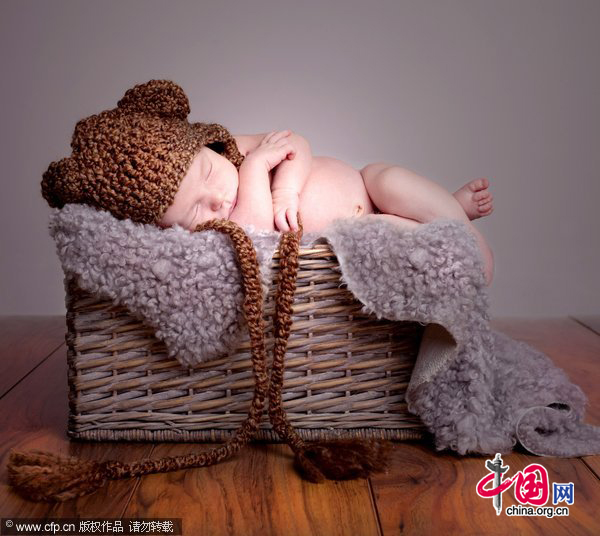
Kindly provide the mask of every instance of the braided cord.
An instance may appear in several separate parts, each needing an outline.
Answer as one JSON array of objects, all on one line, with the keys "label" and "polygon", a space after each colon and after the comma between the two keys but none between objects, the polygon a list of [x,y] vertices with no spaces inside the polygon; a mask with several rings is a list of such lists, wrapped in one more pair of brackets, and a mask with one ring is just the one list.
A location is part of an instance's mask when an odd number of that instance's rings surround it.
[{"label": "braided cord", "polygon": [[269,418],[274,430],[292,449],[295,453],[301,451],[305,448],[305,443],[289,422],[282,406],[282,391],[284,376],[286,350],[292,324],[293,303],[296,286],[299,261],[299,245],[304,230],[299,212],[298,215],[299,231],[295,233],[285,233],[280,244],[280,266],[278,277],[274,325],[275,339],[269,396]]},{"label": "braided cord", "polygon": [[267,372],[266,353],[264,337],[263,298],[260,280],[260,271],[255,248],[251,240],[239,225],[229,220],[211,220],[197,226],[194,232],[213,230],[230,235],[236,253],[242,276],[244,291],[243,311],[247,322],[251,344],[251,355],[255,387],[254,394],[247,417],[236,431],[235,435],[224,444],[202,453],[163,458],[156,460],[146,460],[130,464],[126,464],[113,460],[104,463],[108,478],[115,479],[144,475],[150,473],[167,472],[181,469],[213,465],[230,457],[255,436],[259,426],[268,392],[269,378]]}]

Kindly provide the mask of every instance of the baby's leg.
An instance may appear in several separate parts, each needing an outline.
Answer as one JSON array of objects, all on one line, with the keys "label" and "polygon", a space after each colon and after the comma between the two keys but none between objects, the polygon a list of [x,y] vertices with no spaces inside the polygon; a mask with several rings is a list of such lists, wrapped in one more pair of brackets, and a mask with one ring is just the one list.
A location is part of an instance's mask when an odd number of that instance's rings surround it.
[{"label": "baby's leg", "polygon": [[411,230],[421,225],[419,222],[406,218],[399,216],[388,214],[368,214],[362,217],[364,219],[371,219],[383,221],[387,221],[403,229]]},{"label": "baby's leg", "polygon": [[379,163],[366,165],[361,171],[366,188],[371,199],[381,212],[389,214],[394,214],[420,222],[425,223],[442,218],[454,219],[466,222],[470,221],[458,200],[444,188],[433,181],[404,168],[394,165]]},{"label": "baby's leg", "polygon": [[372,201],[381,212],[424,223],[439,219],[451,219],[460,221],[466,224],[477,240],[483,257],[487,285],[491,283],[494,270],[493,254],[482,234],[473,226],[458,200],[446,190],[436,183],[409,170],[397,166],[380,163],[381,164],[370,164],[361,170],[367,191]]}]

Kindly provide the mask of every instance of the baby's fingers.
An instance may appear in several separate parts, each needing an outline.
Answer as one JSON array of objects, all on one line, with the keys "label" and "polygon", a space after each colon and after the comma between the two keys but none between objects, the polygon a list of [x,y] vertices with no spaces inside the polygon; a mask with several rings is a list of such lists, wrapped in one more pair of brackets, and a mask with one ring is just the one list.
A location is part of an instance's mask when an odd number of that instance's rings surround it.
[{"label": "baby's fingers", "polygon": [[290,130],[284,130],[282,131],[273,131],[269,133],[263,138],[262,143],[274,143],[292,134]]},{"label": "baby's fingers", "polygon": [[290,225],[291,230],[295,232],[299,230],[299,225],[297,219],[297,212],[293,209],[288,209],[287,212],[287,218]]},{"label": "baby's fingers", "polygon": [[277,229],[282,232],[287,232],[290,230],[286,219],[286,215],[285,211],[279,211],[275,216],[275,224]]},{"label": "baby's fingers", "polygon": [[286,158],[292,159],[294,158],[296,154],[296,150],[293,144],[289,143],[287,140],[283,139],[277,143],[277,147],[278,147],[285,151],[285,156],[282,158]]},{"label": "baby's fingers", "polygon": [[278,228],[283,232],[287,232],[291,231],[294,232],[298,231],[299,227],[297,219],[297,213],[293,208],[289,208],[284,212],[279,213],[277,220]]},{"label": "baby's fingers", "polygon": [[292,134],[291,130],[285,130],[281,131],[276,131],[271,141],[278,141],[287,137],[291,135]]}]

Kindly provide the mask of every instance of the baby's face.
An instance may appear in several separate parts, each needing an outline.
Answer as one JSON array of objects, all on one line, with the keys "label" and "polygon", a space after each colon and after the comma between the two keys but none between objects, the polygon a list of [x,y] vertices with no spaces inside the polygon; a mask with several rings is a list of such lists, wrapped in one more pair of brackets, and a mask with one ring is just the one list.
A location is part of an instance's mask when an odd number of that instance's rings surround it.
[{"label": "baby's face", "polygon": [[236,167],[225,157],[207,147],[203,147],[195,156],[186,174],[182,180],[173,202],[164,214],[159,224],[163,227],[170,227],[176,223],[187,229],[192,230],[199,224],[212,219],[228,219],[234,208],[237,196],[239,177]]}]

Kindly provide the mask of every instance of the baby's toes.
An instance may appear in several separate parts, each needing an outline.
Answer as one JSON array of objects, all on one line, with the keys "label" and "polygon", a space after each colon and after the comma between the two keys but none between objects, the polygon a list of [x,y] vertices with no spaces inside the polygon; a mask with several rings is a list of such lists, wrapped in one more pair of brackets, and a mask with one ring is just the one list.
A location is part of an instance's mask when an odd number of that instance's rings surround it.
[{"label": "baby's toes", "polygon": [[480,178],[474,180],[469,183],[469,188],[474,192],[479,192],[479,191],[487,189],[489,187],[489,183],[488,179],[484,178]]},{"label": "baby's toes", "polygon": [[493,211],[493,207],[492,200],[490,200],[485,202],[478,205],[478,212],[482,215],[486,215],[492,212]]},{"label": "baby's toes", "polygon": [[479,204],[479,206],[489,205],[492,205],[493,200],[493,196],[491,194],[477,204]]},{"label": "baby's toes", "polygon": [[486,202],[491,200],[491,193],[486,190],[482,190],[484,191],[479,191],[473,194],[473,200],[479,204]]}]

